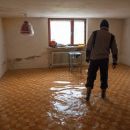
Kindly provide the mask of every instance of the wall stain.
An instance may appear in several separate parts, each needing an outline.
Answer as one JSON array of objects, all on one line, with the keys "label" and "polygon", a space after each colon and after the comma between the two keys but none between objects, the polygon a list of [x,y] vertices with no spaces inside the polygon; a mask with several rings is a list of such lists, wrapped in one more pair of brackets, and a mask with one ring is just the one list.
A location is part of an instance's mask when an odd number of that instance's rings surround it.
[{"label": "wall stain", "polygon": [[28,60],[36,58],[40,57],[42,56],[40,56],[31,56],[23,59]]},{"label": "wall stain", "polygon": [[3,61],[2,65],[5,65],[7,62],[8,61]]},{"label": "wall stain", "polygon": [[24,59],[20,58],[17,58],[13,60],[17,62],[18,62]]},{"label": "wall stain", "polygon": [[29,56],[31,57],[21,58],[16,58],[13,60],[11,61],[19,62],[23,60],[31,60],[32,59],[42,57],[40,56]]}]

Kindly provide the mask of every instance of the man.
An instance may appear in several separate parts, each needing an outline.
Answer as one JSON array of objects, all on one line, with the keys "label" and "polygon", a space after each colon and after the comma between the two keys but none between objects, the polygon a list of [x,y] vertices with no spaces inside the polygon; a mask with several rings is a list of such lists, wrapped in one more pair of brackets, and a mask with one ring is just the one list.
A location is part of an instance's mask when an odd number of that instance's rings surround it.
[{"label": "man", "polygon": [[100,30],[94,31],[91,35],[88,41],[86,49],[86,61],[89,62],[88,74],[87,79],[86,85],[87,89],[87,93],[86,100],[89,101],[91,93],[91,89],[92,90],[94,85],[94,81],[96,78],[96,74],[99,68],[100,70],[100,78],[101,84],[100,86],[102,91],[101,93],[101,97],[104,98],[106,97],[106,90],[108,87],[108,74],[109,58],[109,54],[111,49],[113,61],[112,65],[113,69],[116,68],[117,62],[117,57],[118,51],[116,42],[115,37],[114,35],[109,32],[109,25],[108,21],[104,19],[104,20],[101,21],[100,26]]}]

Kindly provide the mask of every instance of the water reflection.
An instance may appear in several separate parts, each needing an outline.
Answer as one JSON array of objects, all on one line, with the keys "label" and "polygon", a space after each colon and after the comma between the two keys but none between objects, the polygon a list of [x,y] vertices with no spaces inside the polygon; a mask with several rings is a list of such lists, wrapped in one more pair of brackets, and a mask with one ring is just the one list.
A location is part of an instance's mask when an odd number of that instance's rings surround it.
[{"label": "water reflection", "polygon": [[[118,127],[119,122],[119,118],[118,117],[121,116],[121,112],[120,111],[117,117],[116,111],[117,113],[117,108],[119,108],[120,107],[116,104],[107,99],[108,100],[102,100],[100,96],[100,93],[95,94],[97,95],[92,94],[91,97],[91,99],[89,103],[87,103],[85,99],[86,93],[86,89],[82,83],[78,85],[67,85],[63,86],[59,84],[59,87],[58,85],[56,86],[51,88],[51,98],[50,102],[51,106],[47,113],[48,115],[47,119],[48,121],[46,122],[50,122],[48,126],[48,130],[85,130],[90,129],[94,130],[109,129],[109,127],[113,129],[113,128]],[[113,121],[112,126],[110,126],[111,120]],[[115,116],[112,115],[114,115],[115,113]],[[110,112],[109,110],[110,108]],[[114,121],[113,119],[114,117]]]},{"label": "water reflection", "polygon": [[54,81],[54,83],[65,84],[70,84],[70,82],[68,81]]},{"label": "water reflection", "polygon": [[[75,127],[80,129],[84,126],[83,125],[81,121],[84,116],[86,116],[86,115],[89,111],[86,105],[85,97],[85,93],[86,89],[82,84],[80,85],[70,85],[53,87],[50,89],[52,92],[52,101],[51,99],[52,110],[48,112],[49,117],[57,124],[54,125],[58,124],[62,125],[62,130],[64,125],[66,127],[68,127],[65,129],[69,129],[70,126],[71,128],[71,129]],[[73,123],[76,121],[78,123]],[[77,126],[75,125],[78,124]]]}]

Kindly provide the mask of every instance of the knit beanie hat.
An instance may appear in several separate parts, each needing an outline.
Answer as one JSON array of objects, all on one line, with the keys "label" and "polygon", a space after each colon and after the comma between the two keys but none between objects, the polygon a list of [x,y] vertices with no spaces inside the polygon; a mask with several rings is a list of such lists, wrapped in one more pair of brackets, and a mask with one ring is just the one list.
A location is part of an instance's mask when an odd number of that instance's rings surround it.
[{"label": "knit beanie hat", "polygon": [[103,19],[100,24],[100,28],[104,27],[109,28],[109,24],[107,20],[105,19]]}]

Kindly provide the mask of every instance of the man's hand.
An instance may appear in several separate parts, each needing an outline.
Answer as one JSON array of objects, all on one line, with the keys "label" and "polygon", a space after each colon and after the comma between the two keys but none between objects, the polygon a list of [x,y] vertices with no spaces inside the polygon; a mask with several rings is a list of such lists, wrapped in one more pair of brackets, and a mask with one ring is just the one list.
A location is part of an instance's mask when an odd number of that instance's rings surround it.
[{"label": "man's hand", "polygon": [[113,63],[112,66],[113,70],[114,68],[115,70],[117,63]]}]

